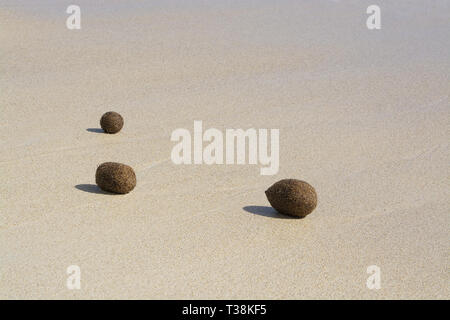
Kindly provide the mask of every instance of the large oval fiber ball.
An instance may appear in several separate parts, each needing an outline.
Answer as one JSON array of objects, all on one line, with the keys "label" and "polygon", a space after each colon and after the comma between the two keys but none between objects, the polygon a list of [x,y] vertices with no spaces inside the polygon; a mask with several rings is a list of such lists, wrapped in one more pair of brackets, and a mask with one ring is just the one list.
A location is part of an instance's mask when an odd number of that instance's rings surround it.
[{"label": "large oval fiber ball", "polygon": [[102,164],[97,168],[96,173],[96,183],[102,190],[106,191],[120,194],[124,194],[128,193],[133,190],[136,185],[136,176],[134,170],[129,166],[124,164],[112,162],[107,162]]},{"label": "large oval fiber ball", "polygon": [[317,195],[314,188],[306,182],[295,179],[283,179],[272,185],[269,189],[265,191],[268,200],[273,208],[280,213],[283,214],[302,218],[311,213],[316,208],[317,202]]},{"label": "large oval fiber ball", "polygon": [[107,133],[113,134],[118,132],[122,129],[124,122],[124,121],[121,115],[115,112],[111,111],[106,113],[101,117],[100,122],[101,128]]}]

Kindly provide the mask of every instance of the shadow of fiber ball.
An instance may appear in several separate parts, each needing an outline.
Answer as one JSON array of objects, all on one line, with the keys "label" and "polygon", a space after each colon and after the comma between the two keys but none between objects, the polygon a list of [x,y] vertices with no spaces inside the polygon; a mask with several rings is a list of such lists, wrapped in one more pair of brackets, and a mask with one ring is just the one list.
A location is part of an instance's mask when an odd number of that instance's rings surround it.
[{"label": "shadow of fiber ball", "polygon": [[111,111],[106,113],[101,117],[100,122],[101,128],[107,133],[113,134],[118,132],[122,129],[124,122],[124,121],[121,115],[115,112]]},{"label": "shadow of fiber ball", "polygon": [[102,164],[97,168],[96,173],[96,183],[102,190],[106,191],[120,194],[124,194],[128,193],[133,190],[136,185],[136,176],[134,170],[129,166],[124,164],[112,162],[107,162]]},{"label": "shadow of fiber ball", "polygon": [[265,191],[268,200],[273,208],[280,213],[283,214],[302,218],[311,213],[317,207],[317,195],[314,188],[309,184],[307,182],[295,179],[285,179],[279,181],[272,185],[269,189]]}]

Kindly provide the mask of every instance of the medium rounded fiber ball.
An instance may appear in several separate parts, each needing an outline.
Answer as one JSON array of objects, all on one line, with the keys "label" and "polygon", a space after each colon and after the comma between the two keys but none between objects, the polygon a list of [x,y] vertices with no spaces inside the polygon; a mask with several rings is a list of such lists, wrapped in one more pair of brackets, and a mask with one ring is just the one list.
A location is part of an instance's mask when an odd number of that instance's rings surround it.
[{"label": "medium rounded fiber ball", "polygon": [[111,111],[106,113],[101,117],[100,122],[101,128],[107,133],[113,134],[118,132],[122,129],[124,122],[124,121],[121,115],[115,112]]},{"label": "medium rounded fiber ball", "polygon": [[272,185],[269,189],[265,191],[268,200],[273,208],[280,213],[283,214],[302,218],[311,213],[317,207],[317,195],[315,189],[309,184],[307,182],[295,179],[285,179],[279,181]]},{"label": "medium rounded fiber ball", "polygon": [[102,164],[97,168],[96,173],[96,183],[102,190],[106,191],[120,194],[124,194],[128,193],[133,190],[136,185],[136,176],[134,170],[129,166],[124,164],[112,162],[107,162]]}]

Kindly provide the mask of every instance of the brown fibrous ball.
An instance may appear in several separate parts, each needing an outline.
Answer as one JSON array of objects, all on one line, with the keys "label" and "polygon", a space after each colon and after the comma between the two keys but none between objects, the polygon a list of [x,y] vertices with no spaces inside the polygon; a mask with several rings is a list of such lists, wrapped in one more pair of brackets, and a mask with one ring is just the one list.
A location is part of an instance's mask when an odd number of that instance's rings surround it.
[{"label": "brown fibrous ball", "polygon": [[106,191],[120,194],[124,194],[128,193],[133,190],[136,185],[136,176],[134,170],[129,166],[124,164],[112,162],[107,162],[102,164],[97,168],[96,173],[96,183],[102,190]]},{"label": "brown fibrous ball", "polygon": [[100,124],[102,129],[107,133],[113,134],[118,132],[122,129],[124,122],[123,118],[120,114],[116,112],[111,111],[104,114],[103,115],[100,120]]},{"label": "brown fibrous ball", "polygon": [[315,189],[309,184],[307,182],[295,179],[283,179],[272,185],[269,189],[265,191],[268,200],[273,208],[280,213],[283,214],[302,218],[311,213],[317,207],[317,195]]}]

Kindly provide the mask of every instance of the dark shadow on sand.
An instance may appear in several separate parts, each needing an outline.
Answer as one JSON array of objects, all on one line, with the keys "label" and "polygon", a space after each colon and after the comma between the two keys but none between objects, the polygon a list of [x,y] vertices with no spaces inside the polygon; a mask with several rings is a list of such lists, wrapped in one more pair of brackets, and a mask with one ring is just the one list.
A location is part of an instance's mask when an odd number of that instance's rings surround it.
[{"label": "dark shadow on sand", "polygon": [[87,128],[86,131],[96,133],[104,133],[104,130],[100,128]]},{"label": "dark shadow on sand", "polygon": [[271,207],[267,206],[247,206],[243,207],[243,211],[244,210],[251,213],[262,216],[271,218],[284,219],[300,219],[300,218],[284,215],[281,214]]},{"label": "dark shadow on sand", "polygon": [[77,188],[79,190],[86,192],[100,194],[104,194],[113,195],[113,193],[111,193],[104,191],[94,184],[79,184],[74,187]]}]

